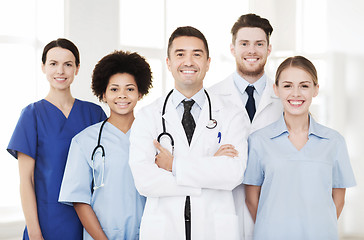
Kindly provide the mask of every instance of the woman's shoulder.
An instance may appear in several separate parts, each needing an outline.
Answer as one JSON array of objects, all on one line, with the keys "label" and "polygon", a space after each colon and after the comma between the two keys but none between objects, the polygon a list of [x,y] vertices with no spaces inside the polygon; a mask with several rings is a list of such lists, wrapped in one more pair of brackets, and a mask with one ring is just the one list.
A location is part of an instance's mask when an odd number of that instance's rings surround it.
[{"label": "woman's shoulder", "polygon": [[79,105],[80,106],[84,108],[91,108],[98,109],[102,109],[101,106],[95,103],[83,100],[77,99],[76,97],[75,101],[77,101]]},{"label": "woman's shoulder", "polygon": [[29,104],[27,106],[22,109],[22,114],[29,115],[35,114],[36,111],[40,109],[40,108],[44,106],[45,102],[45,100],[43,99],[40,100]]},{"label": "woman's shoulder", "polygon": [[103,122],[102,120],[101,122],[99,122],[89,126],[74,136],[74,139],[77,141],[83,141],[86,139],[90,139],[88,138],[94,139],[97,137],[100,129],[100,127]]}]

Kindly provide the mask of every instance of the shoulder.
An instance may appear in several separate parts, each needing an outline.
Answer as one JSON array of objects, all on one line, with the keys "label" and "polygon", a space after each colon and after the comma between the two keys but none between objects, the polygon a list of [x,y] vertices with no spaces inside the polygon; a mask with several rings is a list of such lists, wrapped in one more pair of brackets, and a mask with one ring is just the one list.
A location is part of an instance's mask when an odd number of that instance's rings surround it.
[{"label": "shoulder", "polygon": [[[28,105],[22,109],[21,114],[21,118],[32,118],[36,118],[37,114],[42,109],[44,109],[44,104],[46,104],[45,100],[42,100],[35,102]],[[31,119],[27,119],[29,120]]]},{"label": "shoulder", "polygon": [[343,136],[336,130],[316,122],[314,122],[314,124],[315,130],[320,137],[326,138],[330,140],[331,141],[341,142],[345,142],[345,140]]},{"label": "shoulder", "polygon": [[140,118],[142,116],[149,115],[147,116],[152,116],[158,114],[159,116],[161,111],[162,111],[164,100],[165,102],[165,96],[164,96],[155,100],[151,103],[143,107],[135,114],[136,118]]},{"label": "shoulder", "polygon": [[89,139],[89,138],[98,140],[97,139],[98,135],[101,125],[103,122],[104,121],[97,123],[90,126],[89,126],[80,132],[76,135],[75,135],[73,139],[78,142],[82,141],[85,139]]},{"label": "shoulder", "polygon": [[233,84],[233,74],[232,74],[228,76],[228,77],[221,81],[208,88],[208,91],[214,94],[221,94],[228,93],[230,92],[226,89],[231,89],[229,88],[234,87]]},{"label": "shoulder", "polygon": [[255,131],[249,135],[249,139],[252,140],[257,141],[265,139],[269,139],[272,138],[273,135],[279,124],[279,120],[280,122],[279,118],[278,120],[262,128]]},{"label": "shoulder", "polygon": [[102,110],[101,106],[97,104],[91,102],[85,101],[79,99],[75,99],[75,101],[77,101],[82,108],[92,109],[97,110]]}]

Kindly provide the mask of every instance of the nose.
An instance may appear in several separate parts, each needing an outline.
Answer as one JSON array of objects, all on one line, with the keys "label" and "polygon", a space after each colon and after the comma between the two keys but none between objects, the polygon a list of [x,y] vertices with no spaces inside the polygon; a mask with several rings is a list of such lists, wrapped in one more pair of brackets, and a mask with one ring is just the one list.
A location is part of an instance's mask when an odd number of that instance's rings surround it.
[{"label": "nose", "polygon": [[193,64],[193,55],[191,54],[186,54],[184,61],[184,65],[187,66],[192,66]]},{"label": "nose", "polygon": [[249,53],[251,53],[252,54],[256,52],[256,49],[254,44],[250,44],[248,49]]},{"label": "nose", "polygon": [[64,68],[62,64],[60,64],[57,68],[57,73],[59,74],[63,74],[64,72]]},{"label": "nose", "polygon": [[126,91],[125,89],[124,91],[120,91],[118,97],[118,98],[122,99],[126,98],[126,94],[127,96]]},{"label": "nose", "polygon": [[292,92],[293,96],[295,96],[296,97],[301,95],[300,90],[300,88],[298,87],[294,87],[292,91],[294,92]]}]

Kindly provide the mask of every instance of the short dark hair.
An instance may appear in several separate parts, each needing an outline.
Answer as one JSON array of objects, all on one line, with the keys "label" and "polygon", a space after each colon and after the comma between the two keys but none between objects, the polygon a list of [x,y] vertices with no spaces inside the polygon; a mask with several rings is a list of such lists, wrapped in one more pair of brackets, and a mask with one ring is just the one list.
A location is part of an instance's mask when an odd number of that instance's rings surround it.
[{"label": "short dark hair", "polygon": [[98,98],[101,102],[103,100],[103,96],[109,83],[110,78],[114,75],[118,73],[127,73],[134,76],[138,89],[138,91],[143,96],[147,94],[152,86],[152,74],[149,63],[144,58],[134,51],[133,53],[121,51],[115,51],[103,57],[95,66],[92,77],[92,91]]},{"label": "short dark hair", "polygon": [[269,40],[271,35],[273,31],[273,28],[268,20],[259,16],[255,14],[249,13],[251,14],[247,14],[240,16],[238,20],[236,21],[231,30],[232,38],[232,43],[234,44],[237,36],[237,32],[242,28],[247,27],[255,28],[254,27],[262,29],[266,34],[266,36],[268,44],[269,44]]},{"label": "short dark hair", "polygon": [[75,63],[77,68],[78,67],[80,63],[80,55],[78,49],[74,43],[67,39],[63,38],[59,38],[56,40],[54,40],[50,42],[44,47],[42,55],[42,63],[45,64],[48,51],[53,48],[58,47],[60,47],[68,50],[72,52],[75,58]]},{"label": "short dark hair", "polygon": [[169,58],[170,56],[170,54],[169,54],[171,46],[172,46],[173,40],[179,37],[186,36],[190,37],[194,37],[198,38],[203,41],[207,55],[207,58],[209,58],[209,50],[207,41],[204,35],[197,29],[193,27],[189,26],[185,26],[183,27],[178,27],[171,35],[168,42],[167,55]]},{"label": "short dark hair", "polygon": [[311,61],[306,58],[302,56],[293,56],[295,57],[290,57],[286,59],[281,63],[277,69],[276,74],[275,80],[275,84],[278,86],[281,73],[286,69],[287,69],[291,67],[295,67],[301,69],[310,75],[315,86],[318,84],[318,80],[317,71],[314,65]]}]

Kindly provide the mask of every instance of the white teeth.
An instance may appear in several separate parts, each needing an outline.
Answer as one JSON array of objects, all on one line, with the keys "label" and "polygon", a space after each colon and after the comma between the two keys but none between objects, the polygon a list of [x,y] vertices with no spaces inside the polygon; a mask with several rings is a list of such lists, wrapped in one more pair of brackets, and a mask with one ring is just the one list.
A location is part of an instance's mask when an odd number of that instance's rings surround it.
[{"label": "white teeth", "polygon": [[65,78],[54,78],[58,81],[62,81],[66,79]]},{"label": "white teeth", "polygon": [[194,71],[190,71],[186,70],[181,72],[185,73],[190,74],[194,73]]},{"label": "white teeth", "polygon": [[119,105],[124,106],[128,105],[128,103],[116,103]]},{"label": "white teeth", "polygon": [[257,59],[245,59],[249,62],[253,62],[257,61]]},{"label": "white teeth", "polygon": [[303,101],[290,101],[290,104],[295,105],[299,105],[303,103]]}]

